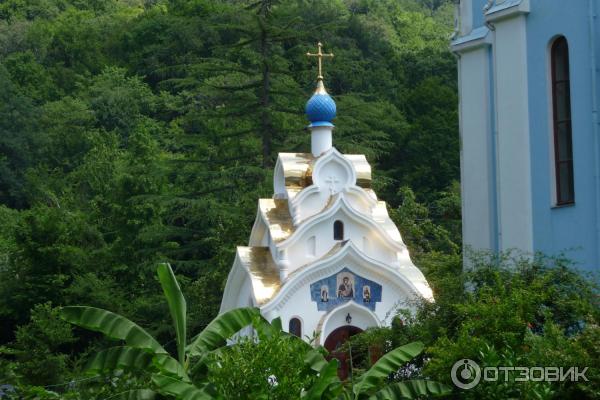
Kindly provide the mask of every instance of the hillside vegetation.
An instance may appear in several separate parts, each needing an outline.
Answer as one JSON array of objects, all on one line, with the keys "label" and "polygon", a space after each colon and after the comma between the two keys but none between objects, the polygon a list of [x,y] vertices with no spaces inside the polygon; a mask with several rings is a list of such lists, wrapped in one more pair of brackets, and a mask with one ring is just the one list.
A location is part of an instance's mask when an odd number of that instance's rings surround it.
[{"label": "hillside vegetation", "polygon": [[[309,152],[310,138],[302,110],[315,85],[316,65],[304,55],[321,41],[336,57],[325,62],[325,83],[339,106],[333,143],[341,152],[365,154],[373,167],[375,190],[385,202],[419,266],[435,280],[438,262],[449,263],[460,272],[459,151],[455,60],[447,47],[454,28],[454,6],[451,0],[229,0],[5,0],[0,3],[0,320],[0,385],[6,383],[40,393],[54,391],[70,398],[105,398],[118,392],[120,383],[89,379],[81,370],[87,355],[107,344],[100,336],[73,328],[59,318],[59,306],[82,304],[103,308],[122,314],[143,326],[172,351],[174,333],[155,273],[157,262],[171,262],[188,302],[188,333],[199,332],[216,316],[236,245],[245,244],[255,215],[258,198],[272,195],[272,169],[278,151]],[[93,391],[81,395],[84,386]]]}]

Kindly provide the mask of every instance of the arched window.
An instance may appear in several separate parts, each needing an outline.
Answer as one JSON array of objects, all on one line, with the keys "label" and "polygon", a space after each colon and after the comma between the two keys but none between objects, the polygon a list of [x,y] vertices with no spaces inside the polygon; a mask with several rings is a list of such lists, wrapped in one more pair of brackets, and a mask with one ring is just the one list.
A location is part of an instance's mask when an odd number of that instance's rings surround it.
[{"label": "arched window", "polygon": [[551,49],[552,100],[553,114],[554,160],[556,191],[556,204],[561,205],[573,203],[575,199],[574,187],[571,112],[569,66],[569,53],[567,40],[563,37],[559,37],[553,43]]},{"label": "arched window", "polygon": [[294,317],[295,318],[290,319],[289,324],[289,333],[298,337],[301,337],[302,333],[302,329],[301,322],[299,319]]},{"label": "arched window", "polygon": [[333,230],[334,240],[344,240],[344,226],[342,221],[338,220],[336,220],[333,226]]}]

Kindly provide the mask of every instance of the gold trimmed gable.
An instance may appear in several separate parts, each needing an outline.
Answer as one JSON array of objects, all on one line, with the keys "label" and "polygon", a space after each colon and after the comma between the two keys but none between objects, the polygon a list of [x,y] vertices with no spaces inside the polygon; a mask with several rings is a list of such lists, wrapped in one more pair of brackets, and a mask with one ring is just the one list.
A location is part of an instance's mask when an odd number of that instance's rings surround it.
[{"label": "gold trimmed gable", "polygon": [[[309,153],[279,153],[279,157],[283,171],[285,185],[288,197],[292,198],[303,189],[313,184],[312,175],[312,167],[317,158]],[[371,167],[364,155],[359,154],[342,155],[351,162],[355,170],[357,179],[356,184],[364,189],[370,189],[372,181]]]}]

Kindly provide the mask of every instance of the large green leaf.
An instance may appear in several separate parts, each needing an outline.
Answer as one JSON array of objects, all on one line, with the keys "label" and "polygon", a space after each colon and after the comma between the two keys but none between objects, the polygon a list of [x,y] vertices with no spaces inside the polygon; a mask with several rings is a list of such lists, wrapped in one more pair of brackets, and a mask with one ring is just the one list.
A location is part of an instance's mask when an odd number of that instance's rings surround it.
[{"label": "large green leaf", "polygon": [[283,331],[281,317],[276,317],[278,318],[273,319],[270,324],[273,328],[280,332]]},{"label": "large green leaf", "polygon": [[260,317],[260,310],[257,308],[240,308],[231,310],[218,316],[199,334],[194,338],[188,348],[188,352],[190,356],[196,356],[220,348],[226,344],[226,340],[245,327],[251,324],[255,317]]},{"label": "large green leaf", "polygon": [[159,371],[163,374],[173,376],[188,382],[190,381],[182,365],[175,359],[167,354],[160,353],[154,355],[144,350],[126,346],[118,346],[97,352],[94,356],[88,363],[85,370],[93,372],[103,372],[117,370]]},{"label": "large green leaf", "polygon": [[153,354],[142,349],[125,346],[118,346],[97,352],[94,356],[88,363],[85,370],[95,372],[104,372],[118,370],[137,370],[144,371],[153,368]]},{"label": "large green leaf", "polygon": [[129,346],[147,350],[156,353],[167,353],[165,349],[147,332],[135,323],[124,317],[109,311],[93,307],[81,306],[70,306],[61,308],[61,317],[65,320],[73,324],[95,331],[100,332],[110,338],[118,340],[124,340]]},{"label": "large green leaf", "polygon": [[321,352],[317,349],[313,349],[308,351],[304,359],[305,363],[310,366],[310,368],[317,372],[319,372],[329,364]]},{"label": "large green leaf", "polygon": [[177,342],[178,359],[181,364],[185,366],[186,330],[186,302],[179,285],[173,272],[171,266],[167,263],[163,263],[158,266],[157,272],[158,277],[164,292],[175,327]]},{"label": "large green leaf", "polygon": [[183,365],[179,363],[176,359],[172,357],[168,354],[157,354],[153,359],[154,365],[160,370],[161,374],[172,376],[183,380],[189,382],[190,380],[186,371]]},{"label": "large green leaf", "polygon": [[307,400],[320,400],[337,398],[338,393],[342,388],[342,384],[338,376],[338,360],[333,359],[323,367],[320,370],[318,378],[310,388],[306,392],[302,393],[302,399]]},{"label": "large green leaf", "polygon": [[360,394],[366,394],[371,390],[377,388],[381,381],[393,372],[397,371],[401,366],[415,357],[422,352],[424,345],[420,342],[413,342],[397,348],[386,354],[380,359],[365,373],[361,376],[353,389],[354,394],[357,399]]},{"label": "large green leaf", "polygon": [[184,382],[172,377],[159,374],[152,374],[152,381],[156,386],[161,394],[175,396],[176,399],[181,400],[196,400],[213,399],[212,395],[190,383]]},{"label": "large green leaf", "polygon": [[254,317],[252,323],[253,328],[255,329],[258,336],[259,340],[264,340],[271,337],[275,335],[279,335],[284,333],[282,329],[281,318],[279,317],[275,318],[270,324],[263,316],[259,314]]},{"label": "large green leaf", "polygon": [[120,400],[154,400],[156,397],[156,392],[149,389],[138,389],[136,390],[132,390],[122,393],[119,397]]},{"label": "large green leaf", "polygon": [[438,396],[450,394],[453,388],[439,382],[424,380],[411,380],[390,384],[369,398],[369,400],[385,400],[408,399],[413,399],[420,398],[423,396]]}]

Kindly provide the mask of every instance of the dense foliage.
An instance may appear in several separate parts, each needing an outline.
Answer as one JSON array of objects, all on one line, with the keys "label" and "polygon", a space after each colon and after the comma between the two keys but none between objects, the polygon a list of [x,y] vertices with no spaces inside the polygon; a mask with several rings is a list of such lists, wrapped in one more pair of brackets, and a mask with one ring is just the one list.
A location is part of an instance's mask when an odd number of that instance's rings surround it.
[{"label": "dense foliage", "polygon": [[[517,373],[510,373],[507,381],[502,374],[497,382],[483,381],[473,389],[455,393],[457,397],[471,399],[591,399],[600,397],[600,305],[598,301],[598,287],[593,283],[597,277],[582,276],[564,258],[550,258],[540,255],[533,257],[516,253],[497,255],[477,253],[470,256],[471,269],[462,273],[462,263],[455,257],[432,256],[424,264],[436,295],[436,303],[418,302],[416,314],[402,313],[395,318],[391,328],[371,329],[351,339],[347,346],[351,346],[358,360],[369,360],[362,355],[375,345],[384,351],[417,338],[425,342],[428,354],[413,371],[399,371],[405,374],[421,374],[427,377],[451,384],[450,370],[457,361],[466,358],[476,361],[480,367],[517,366],[526,367],[579,367],[580,372],[588,367],[585,375],[588,381],[566,382],[515,381]],[[357,368],[366,368],[364,361]]]},{"label": "dense foliage", "polygon": [[[162,396],[184,400],[251,399],[275,399],[302,398],[306,400],[350,399],[359,400],[375,397],[391,400],[416,398],[424,395],[438,396],[450,393],[451,387],[429,380],[408,380],[385,385],[386,378],[423,351],[423,342],[413,342],[392,350],[383,356],[365,373],[349,382],[342,382],[338,376],[338,359],[326,360],[323,348],[315,348],[300,338],[283,331],[280,317],[267,322],[258,308],[238,308],[220,314],[187,343],[187,303],[170,265],[163,263],[158,266],[157,273],[176,331],[177,358],[169,353],[152,335],[131,320],[110,311],[88,306],[68,306],[60,308],[60,318],[81,327],[100,333],[125,344],[102,350],[93,356],[84,371],[109,375],[135,386],[115,395],[124,399],[153,400]],[[122,373],[131,372],[137,379],[123,378]],[[234,336],[242,330],[246,330],[247,337]],[[235,342],[228,345],[227,340]]]}]

